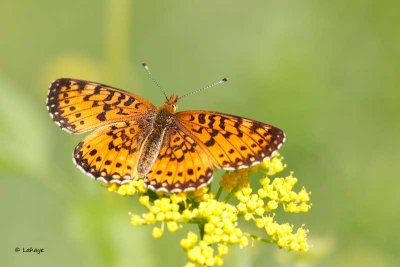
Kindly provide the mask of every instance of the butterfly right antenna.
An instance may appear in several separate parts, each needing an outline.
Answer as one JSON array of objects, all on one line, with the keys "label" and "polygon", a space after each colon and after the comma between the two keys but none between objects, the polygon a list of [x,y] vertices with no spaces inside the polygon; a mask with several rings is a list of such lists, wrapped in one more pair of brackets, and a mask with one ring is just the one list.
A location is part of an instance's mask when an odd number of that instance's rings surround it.
[{"label": "butterfly right antenna", "polygon": [[147,64],[143,62],[142,65],[144,69],[145,69],[148,74],[149,78],[163,93],[166,99],[167,101],[168,99],[168,98],[165,92],[158,82],[154,77],[150,71],[150,70]]},{"label": "butterfly right antenna", "polygon": [[186,97],[190,95],[195,94],[197,93],[205,90],[220,84],[224,83],[228,81],[228,77],[227,79],[226,77],[222,79],[209,85],[204,87],[191,92],[185,94],[179,97],[178,99],[182,99],[180,98]]}]

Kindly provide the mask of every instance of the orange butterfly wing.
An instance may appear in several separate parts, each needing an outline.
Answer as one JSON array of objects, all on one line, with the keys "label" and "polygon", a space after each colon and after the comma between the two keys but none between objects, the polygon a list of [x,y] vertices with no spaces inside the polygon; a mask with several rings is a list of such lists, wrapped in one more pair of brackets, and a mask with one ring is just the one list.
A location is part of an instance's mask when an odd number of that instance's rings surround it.
[{"label": "orange butterfly wing", "polygon": [[85,173],[96,179],[106,182],[111,182],[122,183],[127,182],[137,177],[137,167],[142,145],[149,133],[150,129],[147,123],[141,120],[134,122],[119,122],[107,127],[104,127],[99,130],[92,133],[81,142],[77,146],[74,151],[73,156],[75,164]]},{"label": "orange butterfly wing", "polygon": [[50,86],[47,101],[47,108],[54,121],[63,129],[72,133],[80,133],[92,130],[111,123],[122,121],[131,120],[140,116],[151,115],[150,113],[155,113],[157,109],[154,105],[145,99],[125,91],[109,86],[97,83],[87,81],[63,78],[54,81]]},{"label": "orange butterfly wing", "polygon": [[176,114],[176,122],[183,131],[202,146],[214,163],[216,167],[228,170],[234,170],[249,167],[259,163],[272,156],[275,151],[277,151],[285,140],[285,135],[283,131],[273,126],[249,119],[231,115],[216,112],[200,111],[184,111]]},{"label": "orange butterfly wing", "polygon": [[158,191],[172,192],[191,191],[197,189],[210,183],[213,175],[213,163],[207,154],[200,145],[194,138],[179,129],[175,127],[168,130],[158,157],[152,168],[145,178],[145,183],[150,189]]}]

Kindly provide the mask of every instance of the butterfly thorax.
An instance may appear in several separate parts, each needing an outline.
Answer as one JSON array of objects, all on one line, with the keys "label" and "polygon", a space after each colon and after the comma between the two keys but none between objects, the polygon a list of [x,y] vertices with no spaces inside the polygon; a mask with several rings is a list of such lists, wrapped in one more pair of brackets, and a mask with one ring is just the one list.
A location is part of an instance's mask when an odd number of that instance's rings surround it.
[{"label": "butterfly thorax", "polygon": [[150,122],[149,133],[143,145],[142,152],[138,164],[138,175],[142,177],[147,175],[147,174],[151,169],[158,156],[161,149],[166,132],[174,125],[176,105],[178,98],[176,95],[172,95],[169,99],[159,107],[155,116],[153,120]]}]

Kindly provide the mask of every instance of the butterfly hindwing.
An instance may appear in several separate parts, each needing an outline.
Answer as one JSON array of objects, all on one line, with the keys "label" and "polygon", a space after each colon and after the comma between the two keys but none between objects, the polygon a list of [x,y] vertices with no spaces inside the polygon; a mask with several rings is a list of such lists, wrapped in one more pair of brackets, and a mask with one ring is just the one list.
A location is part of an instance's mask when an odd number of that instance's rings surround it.
[{"label": "butterfly hindwing", "polygon": [[171,192],[191,191],[206,185],[211,181],[213,174],[213,163],[205,152],[201,147],[191,136],[176,128],[170,128],[164,138],[164,142],[157,159],[152,168],[145,179],[145,182],[148,187],[153,190]]},{"label": "butterfly hindwing", "polygon": [[78,144],[74,151],[73,155],[75,163],[86,173],[97,179],[103,180],[105,182],[110,182],[123,183],[131,180],[137,177],[137,169],[138,161],[142,145],[149,132],[148,126],[144,123],[140,121],[134,122],[119,122],[96,131],[91,134]]},{"label": "butterfly hindwing", "polygon": [[156,111],[156,107],[148,101],[131,93],[102,84],[87,81],[63,78],[54,81],[50,86],[47,101],[47,107],[54,121],[63,129],[69,132],[76,133],[86,132],[111,123],[119,121],[127,121]]},{"label": "butterfly hindwing", "polygon": [[284,141],[285,137],[284,132],[273,126],[249,119],[221,113],[204,111],[184,111],[176,114],[177,124],[190,136],[202,146],[213,160],[217,167],[228,170],[232,170],[246,168],[259,163],[271,156],[274,152],[278,150]]}]

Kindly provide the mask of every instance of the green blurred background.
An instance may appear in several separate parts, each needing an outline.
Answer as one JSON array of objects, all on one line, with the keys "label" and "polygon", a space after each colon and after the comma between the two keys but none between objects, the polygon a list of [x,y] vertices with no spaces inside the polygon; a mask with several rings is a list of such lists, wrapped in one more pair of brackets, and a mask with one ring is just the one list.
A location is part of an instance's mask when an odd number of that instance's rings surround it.
[{"label": "green blurred background", "polygon": [[[281,150],[289,167],[312,193],[313,208],[310,213],[280,217],[298,225],[304,222],[310,230],[311,251],[305,254],[290,253],[258,242],[253,248],[233,249],[226,259],[227,266],[400,266],[400,261],[399,155],[400,117],[400,60],[399,3],[395,1],[199,1],[131,1],[127,0],[13,1],[0,0],[0,199],[1,217],[0,266],[180,266],[186,261],[178,243],[184,231],[178,234],[167,234],[157,241],[151,238],[151,227],[131,227],[127,213],[136,208],[133,200],[110,193],[101,185],[84,176],[72,163],[71,154],[74,147],[83,137],[65,134],[51,121],[45,106],[48,84],[58,77],[71,77],[101,82],[132,91],[159,105],[163,100],[162,94],[148,79],[139,63],[146,61],[159,81],[168,92],[181,94],[203,86],[225,76],[232,78],[229,83],[180,101],[180,109],[206,109],[246,116],[278,126],[287,132],[287,141]],[[13,252],[16,246],[44,248],[45,252],[41,255]]]}]

